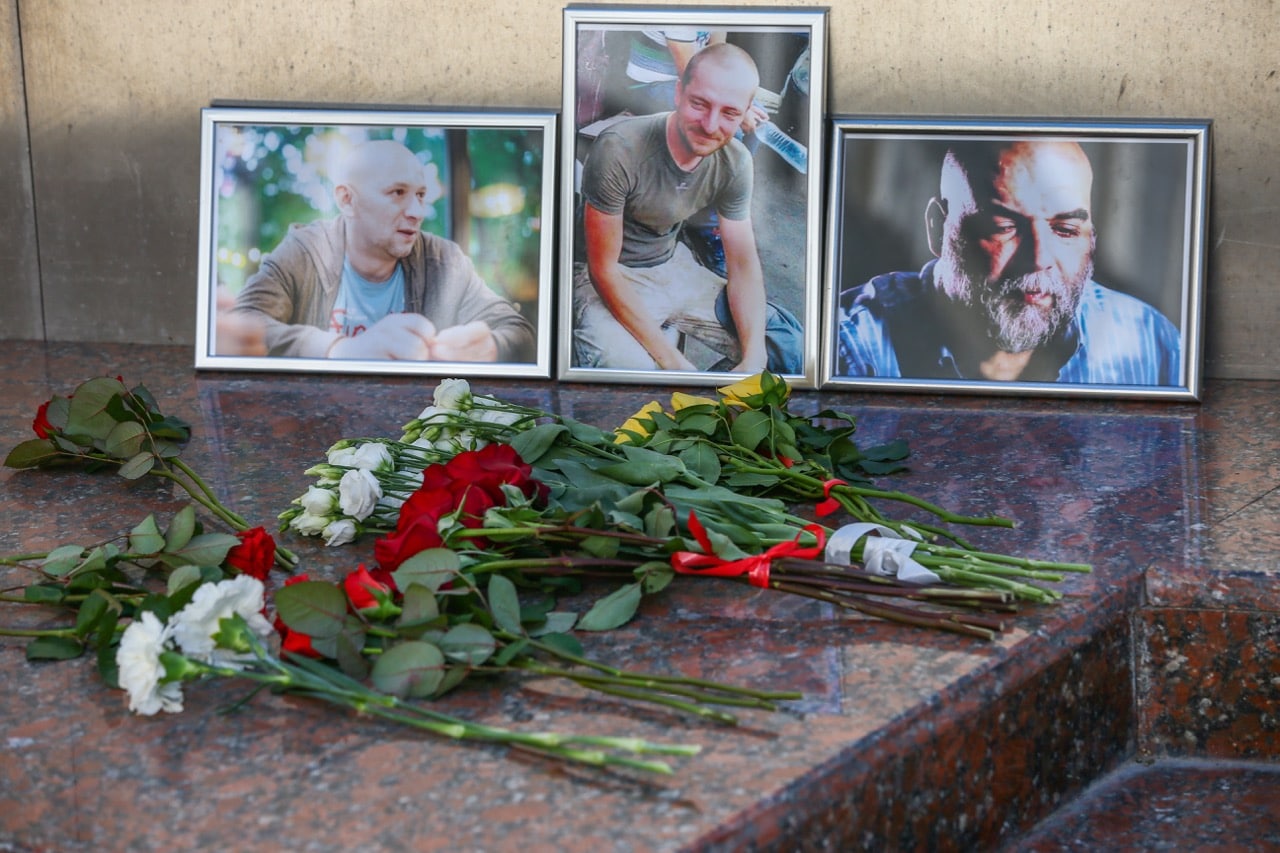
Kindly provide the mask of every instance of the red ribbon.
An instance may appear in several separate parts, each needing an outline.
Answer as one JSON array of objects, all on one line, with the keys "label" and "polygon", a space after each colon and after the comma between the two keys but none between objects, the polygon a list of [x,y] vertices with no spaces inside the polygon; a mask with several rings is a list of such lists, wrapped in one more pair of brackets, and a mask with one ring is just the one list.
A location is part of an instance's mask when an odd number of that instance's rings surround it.
[{"label": "red ribbon", "polygon": [[[825,545],[825,530],[818,524],[807,525],[792,541],[783,542],[773,546],[764,553],[732,561],[725,560],[712,553],[712,546],[704,527],[692,511],[689,518],[689,528],[698,543],[708,553],[678,552],[671,556],[672,566],[677,573],[722,577],[733,577],[746,575],[750,584],[762,588],[769,587],[770,567],[774,559],[791,556],[807,559],[814,558],[822,553]],[[804,530],[816,536],[817,544],[811,547],[802,547],[799,543]]]},{"label": "red ribbon", "polygon": [[824,495],[825,499],[816,505],[816,512],[819,517],[825,517],[832,514],[840,509],[840,505],[837,499],[831,497],[831,491],[835,486],[842,485],[847,485],[847,481],[832,478],[823,484]]}]

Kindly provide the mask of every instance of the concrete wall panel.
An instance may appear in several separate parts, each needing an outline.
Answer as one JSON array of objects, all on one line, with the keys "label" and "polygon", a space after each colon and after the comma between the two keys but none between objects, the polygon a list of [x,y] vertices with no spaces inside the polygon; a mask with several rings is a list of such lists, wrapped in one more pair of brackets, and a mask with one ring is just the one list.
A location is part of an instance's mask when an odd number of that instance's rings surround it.
[{"label": "concrete wall panel", "polygon": [[0,5],[0,271],[0,304],[4,305],[4,321],[0,326],[0,339],[38,339],[44,337],[41,309],[37,250],[20,42],[16,0],[1,0]]},{"label": "concrete wall panel", "polygon": [[[194,339],[198,198],[198,111],[214,99],[434,105],[556,107],[560,98],[562,3],[549,0],[441,0],[412,4],[373,0],[316,3],[309,0],[228,0],[219,4],[169,0],[23,0],[20,8],[47,324],[49,338],[188,343]],[[1207,312],[1207,375],[1280,379],[1280,346],[1273,332],[1280,318],[1280,238],[1280,182],[1273,181],[1280,158],[1280,136],[1274,132],[1280,84],[1274,38],[1280,26],[1276,0],[1171,1],[1159,6],[1136,0],[1084,0],[1065,6],[984,0],[899,3],[831,0],[831,111],[939,115],[1205,117],[1215,119],[1215,181]]]}]

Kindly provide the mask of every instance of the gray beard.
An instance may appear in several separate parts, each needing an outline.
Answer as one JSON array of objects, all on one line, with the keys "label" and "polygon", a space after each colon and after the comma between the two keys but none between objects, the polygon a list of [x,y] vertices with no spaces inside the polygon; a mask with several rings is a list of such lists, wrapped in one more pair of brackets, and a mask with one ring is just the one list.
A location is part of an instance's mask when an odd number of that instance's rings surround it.
[{"label": "gray beard", "polygon": [[[977,285],[952,261],[940,260],[935,274],[948,297],[967,306],[977,308],[987,324],[986,333],[1001,351],[1016,353],[1037,349],[1047,343],[1072,320],[1079,304],[1084,284],[1092,275],[1092,263],[1087,264],[1076,281],[1068,282],[1055,272],[1038,272],[1012,279],[1002,278],[988,285]],[[1053,296],[1053,305],[1047,309],[1026,303],[1022,295],[1031,291]]]}]

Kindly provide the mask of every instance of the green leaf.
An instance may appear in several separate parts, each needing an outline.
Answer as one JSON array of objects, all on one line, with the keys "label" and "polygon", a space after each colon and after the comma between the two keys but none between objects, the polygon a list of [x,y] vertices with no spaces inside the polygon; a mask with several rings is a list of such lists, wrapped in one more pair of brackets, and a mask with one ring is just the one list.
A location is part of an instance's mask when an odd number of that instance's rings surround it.
[{"label": "green leaf", "polygon": [[427,588],[433,593],[438,592],[443,585],[457,577],[461,566],[457,553],[446,548],[436,548],[423,551],[404,561],[392,574],[398,589],[407,590],[415,583]]},{"label": "green leaf", "polygon": [[731,436],[735,444],[749,450],[754,450],[760,446],[769,435],[772,424],[772,418],[768,412],[757,410],[749,410],[741,413],[735,418],[731,426]]},{"label": "green leaf", "polygon": [[78,638],[83,639],[94,630],[96,624],[112,605],[119,609],[119,604],[113,600],[111,596],[102,590],[94,590],[81,604],[77,611],[75,627],[74,629]]},{"label": "green leaf", "polygon": [[594,446],[613,444],[613,434],[609,433],[594,425],[584,423],[568,418],[564,418],[564,422],[573,438],[584,443]]},{"label": "green leaf", "polygon": [[487,594],[490,611],[498,627],[507,632],[518,635],[523,633],[518,596],[514,584],[505,576],[498,574],[491,574],[489,580]]},{"label": "green leaf", "polygon": [[8,452],[3,464],[7,467],[19,469],[25,469],[34,468],[57,459],[61,455],[58,449],[52,441],[43,439],[30,439],[19,444]]},{"label": "green leaf", "polygon": [[451,627],[439,641],[439,647],[448,659],[478,667],[493,656],[497,644],[492,634],[480,625],[465,623]]},{"label": "green leaf", "polygon": [[431,698],[437,698],[445,694],[456,687],[463,682],[470,673],[471,670],[465,666],[451,666],[446,667],[444,675],[440,683],[432,694]]},{"label": "green leaf", "polygon": [[585,631],[604,631],[614,629],[624,624],[634,616],[642,597],[642,586],[639,582],[625,585],[597,602],[578,622],[578,629]]},{"label": "green leaf", "polygon": [[165,539],[161,534],[153,514],[148,516],[129,533],[129,547],[131,551],[137,554],[149,555],[158,553],[165,549]]},{"label": "green leaf", "polygon": [[338,636],[342,631],[347,612],[347,598],[342,589],[331,583],[316,581],[303,581],[282,587],[274,594],[278,615],[290,629],[306,634],[314,638],[333,638]]},{"label": "green leaf", "polygon": [[189,564],[177,568],[170,573],[167,580],[167,590],[170,595],[174,595],[188,585],[201,583],[204,579],[201,567]]},{"label": "green leaf", "polygon": [[636,568],[635,573],[641,584],[644,594],[652,594],[662,591],[674,578],[674,571],[669,564],[659,561],[651,561]]},{"label": "green leaf", "polygon": [[119,397],[128,391],[118,379],[101,377],[81,384],[74,392],[70,400],[66,433],[86,436],[100,440],[105,439],[120,420],[125,419],[113,416],[109,410],[113,400],[120,406]]},{"label": "green leaf", "polygon": [[66,637],[40,637],[29,643],[26,649],[26,657],[28,661],[54,660],[67,660],[79,657],[84,651],[84,644],[77,639]]},{"label": "green leaf", "polygon": [[667,483],[685,473],[684,465],[678,457],[631,445],[620,445],[627,457],[627,461],[606,466],[599,469],[598,473],[622,483],[637,486],[642,486],[658,483]]},{"label": "green leaf", "polygon": [[123,478],[130,480],[139,479],[151,471],[155,464],[155,456],[149,452],[140,452],[120,466],[119,473]]},{"label": "green leaf", "polygon": [[584,650],[577,638],[570,634],[548,634],[540,638],[541,643],[563,654],[582,658]]},{"label": "green leaf", "polygon": [[687,469],[700,479],[713,484],[719,480],[722,467],[716,452],[713,448],[703,443],[697,443],[683,450],[679,455],[681,460]]},{"label": "green leaf", "polygon": [[422,641],[410,641],[396,645],[382,653],[374,664],[370,676],[375,687],[383,692],[402,698],[423,698],[431,696],[439,686],[444,676],[444,655],[438,647]]},{"label": "green leaf", "polygon": [[529,630],[529,636],[534,637],[540,637],[554,633],[564,633],[572,630],[577,622],[577,614],[571,612],[554,611],[547,613],[543,623]]},{"label": "green leaf", "polygon": [[426,587],[418,583],[413,583],[404,591],[401,612],[396,624],[399,629],[423,628],[430,625],[440,617],[438,603],[434,593]]},{"label": "green leaf", "polygon": [[361,631],[356,638],[361,641],[359,646],[349,633],[340,634],[336,639],[335,646],[336,659],[342,672],[352,678],[362,681],[368,677],[371,669],[369,662],[361,652],[364,635]]},{"label": "green leaf", "polygon": [[53,584],[36,584],[25,587],[23,591],[23,600],[28,603],[51,604],[59,603],[65,598],[66,592],[61,586]]},{"label": "green leaf", "polygon": [[241,541],[234,535],[222,533],[208,533],[194,536],[181,549],[163,554],[162,559],[171,566],[179,566],[187,563],[199,566],[218,566],[222,564],[228,552]]},{"label": "green leaf", "polygon": [[509,443],[526,463],[532,465],[542,458],[555,443],[558,437],[568,431],[567,427],[561,424],[553,423],[544,423],[516,434]]},{"label": "green leaf", "polygon": [[195,531],[196,523],[196,514],[194,505],[189,504],[173,516],[165,533],[165,541],[164,550],[172,553],[180,550],[189,543]]},{"label": "green leaf", "polygon": [[70,572],[80,563],[85,551],[78,545],[64,545],[56,548],[47,555],[41,566],[41,570],[46,574],[55,577],[63,576]]},{"label": "green leaf", "polygon": [[[356,616],[348,613],[343,619],[340,632],[334,636],[324,637],[312,637],[312,646],[315,651],[328,658],[338,660],[341,667],[341,651],[344,644],[349,645],[358,652],[365,647],[366,639],[366,624]],[[343,671],[351,675],[354,671],[343,668]]]},{"label": "green leaf", "polygon": [[105,442],[106,452],[113,457],[122,459],[133,457],[141,452],[146,438],[146,431],[142,425],[134,421],[125,421],[116,425],[107,436]]},{"label": "green leaf", "polygon": [[507,665],[515,658],[523,653],[528,649],[530,644],[527,639],[522,638],[507,644],[502,647],[494,657],[492,662],[494,666],[502,667]]}]

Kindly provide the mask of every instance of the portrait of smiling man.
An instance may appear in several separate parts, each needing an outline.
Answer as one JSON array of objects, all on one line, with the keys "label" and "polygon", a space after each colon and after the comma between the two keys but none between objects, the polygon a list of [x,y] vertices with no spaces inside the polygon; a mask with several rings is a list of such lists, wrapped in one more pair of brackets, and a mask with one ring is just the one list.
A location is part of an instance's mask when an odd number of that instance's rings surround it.
[{"label": "portrait of smiling man", "polygon": [[1093,168],[1081,145],[1066,139],[993,140],[951,143],[943,158],[937,192],[923,213],[931,260],[918,272],[890,272],[839,290],[835,372],[837,376],[1077,383],[1147,386],[1177,385],[1181,374],[1181,343],[1177,328],[1158,310],[1143,300],[1093,280],[1099,235],[1093,207]]},{"label": "portrait of smiling man", "polygon": [[[750,113],[760,77],[755,63],[746,51],[732,44],[716,42],[693,55],[676,84],[674,110],[621,119],[599,135],[582,165],[581,221],[585,259],[575,267],[573,294],[573,366],[643,370],[699,370],[799,372],[803,337],[796,319],[768,301],[751,215],[754,169],[751,154],[735,136]],[[724,256],[724,275],[700,263],[680,237],[681,228],[692,215],[710,207],[717,215]],[[719,359],[708,368],[699,368],[680,346],[685,335],[697,340]]]},{"label": "portrait of smiling man", "polygon": [[393,140],[374,140],[356,145],[335,169],[333,195],[339,214],[331,219],[291,226],[279,245],[262,259],[260,268],[247,281],[231,309],[231,317],[261,324],[268,355],[311,358],[489,362],[519,362],[533,359],[534,333],[532,325],[479,277],[470,259],[456,243],[421,230],[427,207],[427,176],[422,162],[407,147]]}]

